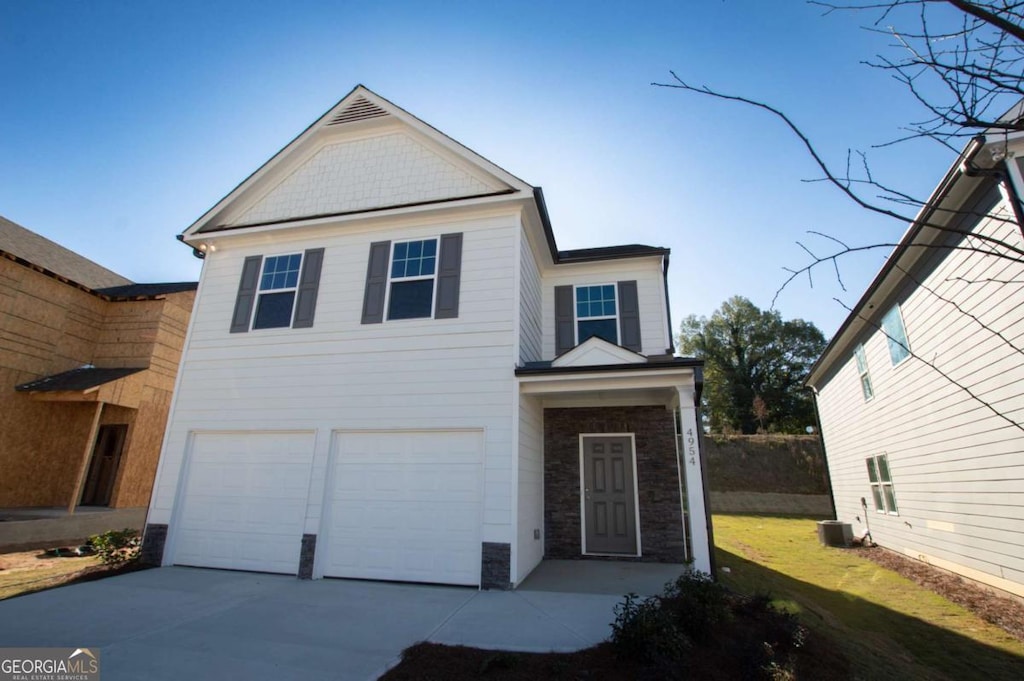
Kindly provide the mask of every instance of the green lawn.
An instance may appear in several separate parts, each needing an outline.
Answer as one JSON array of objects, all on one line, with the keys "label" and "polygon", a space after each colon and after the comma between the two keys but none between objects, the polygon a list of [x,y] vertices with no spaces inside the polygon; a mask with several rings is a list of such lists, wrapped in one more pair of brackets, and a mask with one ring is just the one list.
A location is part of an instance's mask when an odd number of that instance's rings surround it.
[{"label": "green lawn", "polygon": [[717,566],[731,569],[729,573],[720,573],[724,583],[737,591],[770,593],[777,604],[799,614],[807,627],[827,633],[850,659],[855,679],[983,679],[987,681],[1024,679],[1024,645],[1002,630],[987,623],[965,609],[848,550],[820,546],[814,519],[758,516],[715,515],[714,524]]}]

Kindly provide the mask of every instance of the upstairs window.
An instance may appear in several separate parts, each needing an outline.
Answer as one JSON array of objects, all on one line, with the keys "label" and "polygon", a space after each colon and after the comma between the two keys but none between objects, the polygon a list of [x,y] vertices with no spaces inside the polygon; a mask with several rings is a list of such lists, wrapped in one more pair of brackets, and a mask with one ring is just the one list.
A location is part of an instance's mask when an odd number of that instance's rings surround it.
[{"label": "upstairs window", "polygon": [[300,253],[270,256],[254,255],[246,257],[243,263],[230,329],[230,333],[245,333],[251,329],[294,328],[309,328],[313,326],[317,301],[320,275],[324,257],[324,248],[313,248]]},{"label": "upstairs window", "polygon": [[895,366],[899,364],[910,355],[909,344],[899,306],[895,304],[882,319],[881,329],[886,336],[892,365]]},{"label": "upstairs window", "polygon": [[614,344],[618,345],[618,319],[616,299],[616,287],[613,283],[604,285],[582,286],[576,287],[576,305],[577,345],[592,337],[597,336]]},{"label": "upstairs window", "polygon": [[387,307],[389,320],[432,317],[437,255],[437,239],[397,242],[393,246],[389,279],[389,298]]},{"label": "upstairs window", "polygon": [[298,283],[302,254],[285,255],[265,257],[263,264],[257,298],[256,311],[252,329],[290,327]]},{"label": "upstairs window", "polygon": [[374,242],[370,244],[361,320],[361,324],[379,324],[385,321],[418,318],[457,319],[459,315],[463,234],[451,233],[430,239]]},{"label": "upstairs window", "polygon": [[898,516],[898,510],[890,471],[886,454],[876,456],[867,458],[866,462],[869,480],[871,487],[875,510],[880,513],[885,513]]},{"label": "upstairs window", "polygon": [[854,350],[854,354],[856,361],[857,368],[860,378],[862,390],[865,401],[872,399],[873,395],[873,391],[866,358],[863,345],[859,343]]}]

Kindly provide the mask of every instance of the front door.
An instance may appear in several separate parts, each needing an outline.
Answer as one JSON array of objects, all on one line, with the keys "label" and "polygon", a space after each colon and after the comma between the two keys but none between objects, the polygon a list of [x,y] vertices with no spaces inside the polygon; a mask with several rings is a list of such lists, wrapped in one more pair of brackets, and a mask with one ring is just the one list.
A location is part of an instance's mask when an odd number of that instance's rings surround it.
[{"label": "front door", "polygon": [[614,554],[637,555],[637,544],[636,503],[634,489],[634,456],[631,436],[584,436],[582,448],[585,541],[584,552],[590,554]]},{"label": "front door", "polygon": [[79,505],[88,506],[105,506],[109,505],[128,428],[127,424],[100,425],[94,447],[89,472]]}]

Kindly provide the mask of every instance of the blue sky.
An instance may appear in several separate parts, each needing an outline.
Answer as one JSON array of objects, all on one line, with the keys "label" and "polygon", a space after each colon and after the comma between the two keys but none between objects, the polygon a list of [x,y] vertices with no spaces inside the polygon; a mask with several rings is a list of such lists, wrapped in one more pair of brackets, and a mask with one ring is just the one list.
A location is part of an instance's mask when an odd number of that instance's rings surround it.
[{"label": "blue sky", "polygon": [[[662,3],[308,2],[4,1],[0,5],[0,214],[139,282],[197,279],[201,265],[174,237],[360,82],[528,182],[543,187],[561,249],[640,242],[673,248],[670,282],[673,318],[709,314],[729,296],[742,294],[766,309],[789,267],[806,261],[797,239],[828,248],[805,232],[817,229],[853,243],[894,241],[907,225],[866,214],[825,184],[801,182],[819,175],[793,136],[766,113],[649,83],[669,80],[671,69],[687,80],[770,102],[786,110],[835,164],[843,165],[847,148],[863,149],[899,137],[899,127],[921,116],[905,91],[884,74],[859,64],[885,48],[889,40],[859,28],[869,17],[829,15],[799,1],[712,0]],[[853,304],[883,261],[883,250],[843,261],[844,293],[826,271],[786,289],[776,305],[785,317],[808,318],[830,336],[847,315],[833,296]],[[924,197],[943,175],[953,156],[935,145],[916,143],[870,152],[876,176]]]}]

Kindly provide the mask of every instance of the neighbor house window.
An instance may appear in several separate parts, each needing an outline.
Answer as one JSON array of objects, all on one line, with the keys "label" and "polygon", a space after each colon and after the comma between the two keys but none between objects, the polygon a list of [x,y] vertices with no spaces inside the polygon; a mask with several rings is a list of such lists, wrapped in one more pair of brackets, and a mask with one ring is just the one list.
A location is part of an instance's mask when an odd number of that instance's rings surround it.
[{"label": "neighbor house window", "polygon": [[425,240],[398,242],[393,244],[389,281],[389,299],[387,307],[389,320],[431,317],[433,312],[434,294],[438,243],[436,238]]},{"label": "neighbor house window", "polygon": [[859,373],[862,390],[865,401],[870,400],[873,396],[873,390],[867,364],[864,348],[862,344],[858,344],[854,351],[858,373]]},{"label": "neighbor house window", "polygon": [[880,513],[886,513],[898,516],[898,512],[892,480],[886,454],[866,458],[869,480],[871,487],[875,510]]},{"label": "neighbor house window", "polygon": [[255,316],[252,329],[278,328],[291,326],[302,258],[302,253],[265,257],[259,281]]},{"label": "neighbor house window", "polygon": [[582,286],[575,287],[576,303],[577,345],[592,337],[596,336],[618,345],[618,320],[616,300],[616,287],[613,283],[604,285]]},{"label": "neighbor house window", "polygon": [[886,336],[891,360],[893,366],[897,365],[910,355],[909,344],[899,306],[895,304],[882,319],[881,327]]}]

